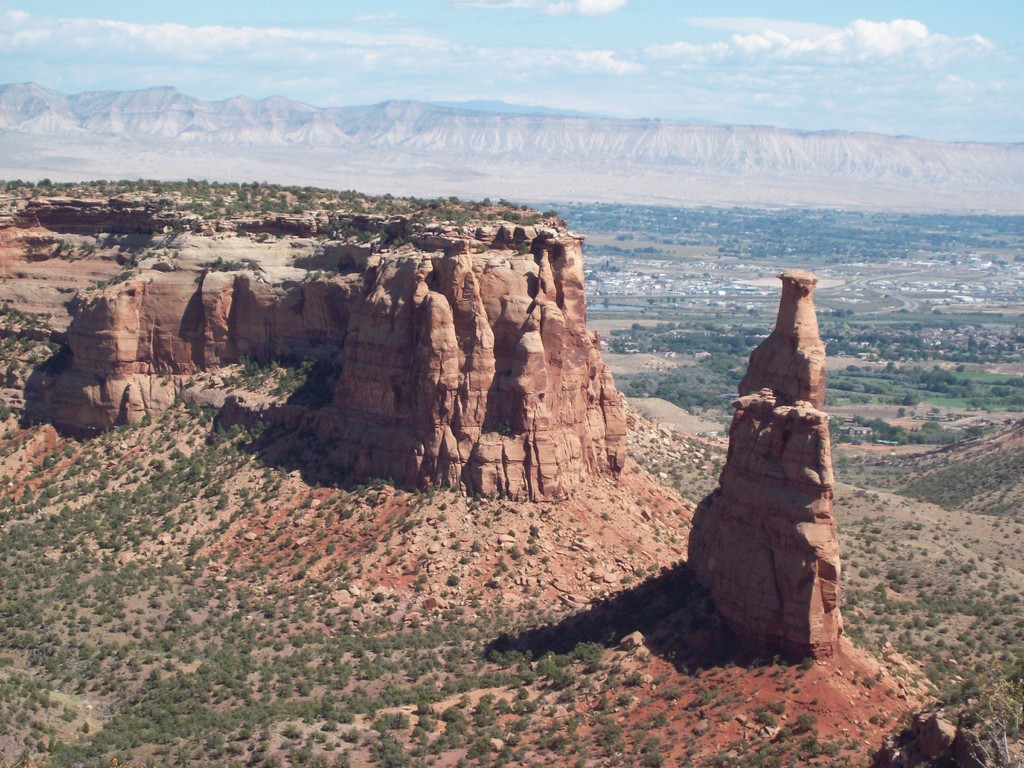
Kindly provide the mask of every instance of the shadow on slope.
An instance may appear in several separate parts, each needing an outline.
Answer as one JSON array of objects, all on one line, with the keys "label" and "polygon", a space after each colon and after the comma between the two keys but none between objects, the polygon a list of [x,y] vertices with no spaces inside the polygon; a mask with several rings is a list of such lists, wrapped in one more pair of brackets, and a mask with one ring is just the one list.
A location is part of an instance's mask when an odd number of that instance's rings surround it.
[{"label": "shadow on slope", "polygon": [[610,647],[617,645],[626,635],[638,630],[643,633],[646,647],[653,653],[669,661],[681,672],[730,664],[747,665],[757,657],[744,648],[721,622],[711,602],[709,592],[698,582],[689,565],[682,563],[634,587],[594,603],[587,609],[567,617],[553,624],[527,630],[514,635],[502,635],[488,645],[488,653],[520,652],[537,659],[549,652],[562,654],[571,652],[579,643],[590,642]]},{"label": "shadow on slope", "polygon": [[268,407],[246,405],[237,399],[231,399],[216,412],[213,423],[214,431],[229,431],[235,428],[244,428],[252,436],[241,448],[258,457],[264,464],[289,471],[298,471],[306,483],[312,486],[346,486],[347,476],[329,461],[332,446],[319,435],[315,425],[317,413],[330,404],[341,372],[340,362],[336,358],[291,360],[278,358],[275,362],[287,371],[286,376],[294,377],[286,398],[278,400]]}]

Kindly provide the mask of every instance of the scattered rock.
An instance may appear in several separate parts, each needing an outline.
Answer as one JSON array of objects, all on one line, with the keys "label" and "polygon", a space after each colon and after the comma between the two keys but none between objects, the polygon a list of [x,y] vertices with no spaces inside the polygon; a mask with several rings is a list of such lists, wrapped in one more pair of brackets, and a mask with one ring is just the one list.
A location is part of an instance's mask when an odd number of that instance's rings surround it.
[{"label": "scattered rock", "polygon": [[639,631],[635,631],[622,638],[619,644],[619,648],[626,651],[630,651],[643,646],[645,639],[644,635]]},{"label": "scattered rock", "polygon": [[584,607],[590,603],[590,599],[584,596],[572,593],[563,593],[558,596],[561,601],[570,607],[577,608]]},{"label": "scattered rock", "polygon": [[430,595],[423,599],[423,609],[428,611],[439,610],[446,610],[449,606],[448,602],[439,596]]},{"label": "scattered rock", "polygon": [[907,768],[920,765],[953,765],[965,768],[984,768],[984,763],[973,755],[968,745],[969,739],[964,737],[953,723],[947,720],[934,710],[926,710],[915,714],[909,730],[905,730],[897,737],[887,738],[881,749],[876,753],[872,768]]},{"label": "scattered rock", "polygon": [[136,553],[129,551],[120,551],[115,558],[115,563],[120,567],[130,564],[137,559]]},{"label": "scattered rock", "polygon": [[348,589],[340,589],[333,592],[331,596],[335,603],[340,607],[344,608],[353,606],[355,603],[355,598]]}]

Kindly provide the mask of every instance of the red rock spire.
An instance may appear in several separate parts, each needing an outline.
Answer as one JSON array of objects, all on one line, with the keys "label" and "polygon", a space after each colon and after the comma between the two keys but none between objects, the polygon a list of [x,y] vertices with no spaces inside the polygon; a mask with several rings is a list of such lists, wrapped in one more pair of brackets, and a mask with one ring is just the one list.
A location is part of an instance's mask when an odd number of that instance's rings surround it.
[{"label": "red rock spire", "polygon": [[717,489],[700,503],[695,514],[689,544],[689,560],[699,579],[710,588],[713,602],[729,627],[757,649],[800,657],[826,658],[835,654],[842,629],[839,601],[841,572],[837,531],[832,513],[834,484],[827,415],[819,410],[824,400],[825,356],[811,297],[817,280],[810,272],[793,270],[782,274],[783,290],[776,330],[751,354],[749,369],[741,384],[731,428],[728,458]]},{"label": "red rock spire", "polygon": [[778,275],[783,285],[778,317],[774,330],[751,354],[748,370],[739,387],[740,395],[751,394],[763,388],[772,389],[779,404],[791,405],[799,401],[809,402],[816,410],[824,407],[825,373],[825,349],[820,337],[813,301],[813,293],[818,280],[814,274],[805,270],[789,270]]}]

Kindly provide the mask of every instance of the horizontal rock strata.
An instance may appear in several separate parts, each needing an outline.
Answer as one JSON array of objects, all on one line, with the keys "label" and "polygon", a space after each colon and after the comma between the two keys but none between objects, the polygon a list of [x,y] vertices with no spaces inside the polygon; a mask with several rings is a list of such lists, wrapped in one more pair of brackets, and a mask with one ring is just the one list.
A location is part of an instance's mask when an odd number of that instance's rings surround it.
[{"label": "horizontal rock strata", "polygon": [[414,225],[397,218],[364,223],[407,243],[391,250],[342,246],[323,247],[317,259],[331,261],[339,271],[321,277],[293,268],[284,278],[263,272],[256,263],[223,271],[188,268],[164,262],[78,301],[67,335],[72,359],[66,371],[37,380],[36,414],[72,431],[94,431],[137,421],[168,406],[193,373],[213,370],[246,357],[264,361],[282,357],[330,359],[341,369],[331,403],[310,414],[306,425],[331,446],[329,460],[348,478],[390,477],[401,484],[463,486],[468,492],[537,499],[564,496],[595,472],[617,473],[624,463],[625,423],[619,395],[600,355],[597,337],[587,331],[580,239],[562,229],[500,225],[472,227]]}]

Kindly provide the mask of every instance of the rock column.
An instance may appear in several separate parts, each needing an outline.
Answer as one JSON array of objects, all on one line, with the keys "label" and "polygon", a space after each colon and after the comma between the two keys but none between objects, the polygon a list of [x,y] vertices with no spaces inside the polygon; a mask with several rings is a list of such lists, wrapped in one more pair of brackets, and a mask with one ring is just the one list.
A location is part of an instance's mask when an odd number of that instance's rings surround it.
[{"label": "rock column", "polygon": [[824,401],[825,354],[813,308],[814,274],[796,269],[782,274],[783,290],[777,323],[771,335],[753,352],[736,401],[727,460],[717,489],[700,503],[695,514],[689,545],[689,560],[699,579],[709,588],[717,610],[735,633],[760,650],[795,657],[828,658],[835,653],[842,630],[839,602],[841,572],[837,531],[833,515],[833,478],[827,414],[820,410]]}]

